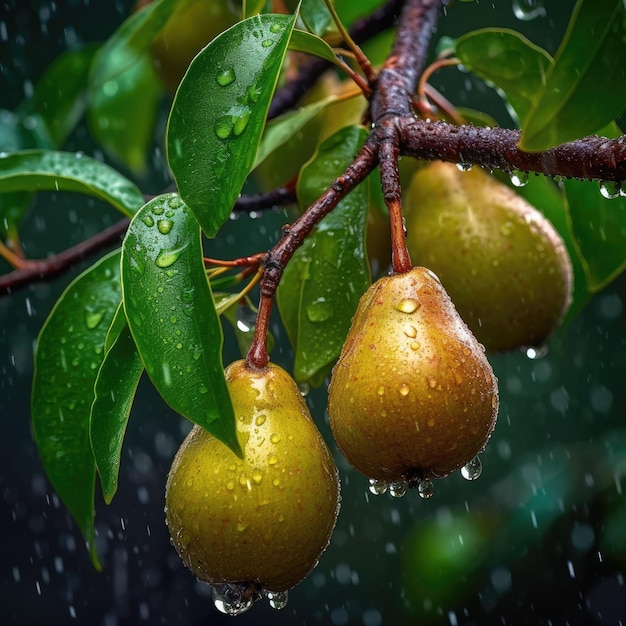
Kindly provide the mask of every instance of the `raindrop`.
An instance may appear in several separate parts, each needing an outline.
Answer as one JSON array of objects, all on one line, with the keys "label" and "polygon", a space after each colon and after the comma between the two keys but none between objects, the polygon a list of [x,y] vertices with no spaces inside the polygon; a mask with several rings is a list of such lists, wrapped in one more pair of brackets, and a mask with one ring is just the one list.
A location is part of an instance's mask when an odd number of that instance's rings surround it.
[{"label": "raindrop", "polygon": [[171,230],[173,226],[173,221],[170,219],[163,219],[158,221],[157,226],[158,229],[161,234],[168,234]]},{"label": "raindrop", "polygon": [[545,17],[545,9],[542,0],[513,0],[512,6],[515,17],[520,20],[525,21],[529,21],[539,17]]},{"label": "raindrop", "polygon": [[229,138],[233,131],[234,123],[233,117],[229,115],[220,117],[215,124],[214,129],[216,136],[220,139],[225,139]]},{"label": "raindrop", "polygon": [[218,584],[213,587],[213,601],[216,608],[221,612],[228,615],[235,616],[240,615],[250,609],[253,604],[254,599],[248,596],[244,587],[240,585],[226,583],[228,584]]},{"label": "raindrop", "polygon": [[548,353],[548,347],[549,346],[545,345],[540,347],[530,347],[524,350],[527,357],[532,360],[536,360],[544,358]]},{"label": "raindrop", "polygon": [[235,73],[233,68],[228,68],[217,75],[216,80],[220,86],[224,87],[234,82],[235,78]]},{"label": "raindrop", "polygon": [[456,163],[456,167],[462,172],[466,172],[471,170],[474,164],[461,162],[460,163]]},{"label": "raindrop", "polygon": [[420,306],[420,303],[414,299],[410,298],[405,298],[396,305],[396,309],[401,312],[408,314],[414,313]]},{"label": "raindrop", "polygon": [[288,591],[282,592],[266,592],[266,596],[268,600],[270,606],[274,609],[279,610],[285,608],[288,602]]},{"label": "raindrop", "polygon": [[309,394],[310,390],[310,386],[308,383],[304,382],[298,384],[298,387],[302,396],[305,397]]},{"label": "raindrop", "polygon": [[85,322],[88,329],[93,330],[99,325],[103,318],[103,312],[93,312],[87,311],[85,317]]},{"label": "raindrop", "polygon": [[314,322],[322,322],[328,320],[333,314],[333,309],[331,304],[329,303],[323,297],[317,299],[305,308],[309,321]]},{"label": "raindrop", "polygon": [[161,268],[166,268],[171,266],[177,261],[187,245],[187,243],[179,247],[168,250],[161,250],[155,260],[156,265]]},{"label": "raindrop", "polygon": [[617,182],[607,181],[602,181],[599,185],[601,195],[607,199],[614,199],[619,198],[622,190],[621,183]]},{"label": "raindrop", "polygon": [[418,487],[418,492],[420,497],[424,499],[428,499],[432,497],[434,493],[434,488],[432,482],[426,479],[420,481]]},{"label": "raindrop", "polygon": [[270,39],[269,39],[262,41],[262,47],[267,48],[272,47],[270,46],[274,45],[274,41]]},{"label": "raindrop", "polygon": [[154,224],[154,220],[151,215],[146,215],[141,218],[143,223],[148,227],[152,227]]},{"label": "raindrop", "polygon": [[256,324],[257,316],[255,311],[248,305],[244,304],[245,305],[238,306],[235,315],[235,321],[237,329],[241,332],[248,333],[253,332]]},{"label": "raindrop", "polygon": [[372,494],[377,495],[381,495],[386,492],[388,487],[388,483],[384,481],[376,479],[369,479],[369,490]]},{"label": "raindrop", "polygon": [[407,489],[407,484],[402,481],[398,482],[394,482],[389,485],[389,492],[391,496],[395,498],[399,498],[403,497],[406,493]]},{"label": "raindrop", "polygon": [[463,478],[469,481],[476,480],[481,475],[482,471],[482,464],[480,458],[476,456],[461,468],[460,472]]},{"label": "raindrop", "polygon": [[525,187],[528,183],[529,177],[528,172],[516,170],[513,170],[509,175],[512,184],[516,187],[520,188]]},{"label": "raindrop", "polygon": [[280,24],[276,23],[275,23],[270,26],[270,32],[274,33],[275,34],[283,31],[284,30],[284,26]]},{"label": "raindrop", "polygon": [[244,131],[249,121],[251,115],[251,111],[249,109],[238,115],[233,117],[233,134],[236,136],[240,136]]}]

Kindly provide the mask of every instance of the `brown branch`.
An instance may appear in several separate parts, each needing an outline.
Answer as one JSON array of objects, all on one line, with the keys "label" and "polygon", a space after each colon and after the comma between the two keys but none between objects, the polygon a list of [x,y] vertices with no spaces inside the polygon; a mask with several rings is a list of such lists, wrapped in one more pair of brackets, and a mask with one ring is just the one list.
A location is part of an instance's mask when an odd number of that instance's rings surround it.
[{"label": "brown branch", "polygon": [[124,219],[84,241],[58,254],[45,259],[29,262],[29,267],[16,270],[0,276],[0,295],[12,293],[15,289],[39,280],[49,278],[64,271],[73,265],[79,260],[83,259],[98,251],[110,246],[120,241],[129,223],[129,219]]},{"label": "brown branch", "polygon": [[401,154],[427,160],[441,160],[458,163],[473,163],[489,169],[516,170],[541,173],[546,175],[590,179],[601,181],[620,182],[626,180],[626,135],[616,139],[591,136],[560,145],[542,152],[530,153],[520,150],[518,144],[520,137],[520,131],[495,128],[475,127],[471,125],[457,126],[442,121],[432,122],[408,118],[397,120],[399,130]]},{"label": "brown branch", "polygon": [[324,194],[299,217],[291,226],[284,228],[282,238],[267,254],[260,286],[260,299],[255,330],[251,346],[246,359],[250,365],[259,369],[266,367],[269,360],[266,343],[271,311],[276,290],[285,267],[305,238],[322,219],[353,189],[360,184],[377,165],[377,153],[367,141],[352,163],[341,176],[337,178]]},{"label": "brown branch", "polygon": [[[280,89],[276,91],[268,112],[268,120],[273,119],[295,106],[300,99],[315,83],[324,71],[332,68],[332,64],[321,59],[312,59],[300,69],[298,77]],[[355,42],[360,44],[394,25],[396,18],[405,0],[389,0],[386,4],[373,13],[355,22],[349,30],[349,34]]]}]

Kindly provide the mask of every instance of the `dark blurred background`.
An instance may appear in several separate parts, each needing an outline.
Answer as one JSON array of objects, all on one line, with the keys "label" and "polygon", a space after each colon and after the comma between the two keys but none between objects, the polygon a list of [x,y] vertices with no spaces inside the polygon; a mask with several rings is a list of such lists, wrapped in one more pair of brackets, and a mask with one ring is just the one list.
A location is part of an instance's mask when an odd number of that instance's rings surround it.
[{"label": "dark blurred background", "polygon": [[[208,588],[184,568],[170,543],[164,520],[164,485],[170,462],[189,425],[166,407],[146,379],[141,382],[123,452],[119,492],[109,507],[96,498],[97,544],[105,570],[98,574],[91,566],[78,529],[52,489],[41,468],[30,430],[29,400],[34,345],[38,331],[59,294],[93,258],[56,279],[32,285],[0,299],[0,625],[21,625],[46,623],[109,626],[132,624],[315,624],[378,626],[382,624],[626,624],[626,496],[626,314],[626,278],[620,278],[593,299],[577,320],[556,334],[543,358],[531,359],[521,352],[491,359],[500,381],[501,405],[498,426],[482,458],[484,470],[479,480],[468,483],[457,474],[435,484],[435,496],[424,502],[413,491],[401,499],[369,494],[365,478],[348,468],[337,453],[343,484],[343,505],[332,543],[311,575],[291,592],[288,606],[278,613],[262,602],[241,618],[226,618],[213,607]],[[5,0],[0,3],[0,108],[12,109],[27,96],[46,65],[60,53],[84,43],[104,40],[131,10],[130,0]],[[40,194],[22,228],[27,255],[38,258],[78,242],[119,219],[111,209],[94,201],[67,194]],[[556,2],[505,2],[455,3],[441,20],[441,35],[455,36],[473,28],[496,25],[516,28],[553,53],[563,33],[574,2]],[[230,257],[236,241],[238,255],[265,250],[275,242],[286,216],[275,212],[256,220],[243,216],[228,223],[218,241],[207,244],[211,256]],[[494,91],[456,70],[448,70],[436,84],[452,102],[486,110],[507,125],[507,113]],[[150,177],[138,181],[145,193],[156,193],[169,182],[156,138]],[[310,392],[309,405],[328,442],[332,445],[325,417],[326,393],[324,389]],[[272,329],[278,343],[271,358],[289,369],[293,354],[277,324]],[[94,154],[94,147],[83,125],[73,133],[67,148]],[[226,329],[225,363],[239,356],[231,331]],[[162,134],[167,110],[166,104],[159,122]],[[290,545],[276,545],[276,551],[289,551]]]}]

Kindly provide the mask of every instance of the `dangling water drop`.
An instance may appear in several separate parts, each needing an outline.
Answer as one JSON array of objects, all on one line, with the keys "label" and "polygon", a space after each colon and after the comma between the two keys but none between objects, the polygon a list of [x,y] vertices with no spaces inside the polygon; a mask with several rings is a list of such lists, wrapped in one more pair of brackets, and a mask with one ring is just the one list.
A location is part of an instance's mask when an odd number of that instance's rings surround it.
[{"label": "dangling water drop", "polygon": [[404,482],[395,482],[390,484],[389,485],[389,492],[391,496],[395,498],[399,498],[403,497],[406,493],[407,489],[407,484]]},{"label": "dangling water drop", "polygon": [[304,382],[298,384],[298,387],[302,396],[305,397],[309,394],[310,390],[310,386],[308,383]]},{"label": "dangling water drop", "polygon": [[426,479],[419,482],[418,489],[418,493],[420,497],[424,499],[428,499],[432,497],[434,493],[434,488],[432,482]]},{"label": "dangling water drop", "polygon": [[512,184],[516,187],[520,188],[524,187],[528,184],[529,176],[528,172],[517,170],[513,170],[509,175]]},{"label": "dangling water drop", "polygon": [[477,455],[465,465],[461,468],[460,472],[463,478],[469,481],[476,480],[481,475],[482,471],[482,464],[480,459]]},{"label": "dangling water drop", "polygon": [[269,604],[273,609],[280,610],[286,607],[288,600],[288,591],[282,592],[266,592],[266,596],[268,600]]},{"label": "dangling water drop", "polygon": [[240,615],[247,611],[253,604],[253,598],[247,597],[245,593],[245,589],[238,585],[234,584],[226,583],[213,586],[213,601],[216,608],[221,612],[228,615],[235,616]]},{"label": "dangling water drop", "polygon": [[381,495],[386,492],[388,487],[388,483],[384,481],[375,479],[369,479],[369,490],[372,494],[377,495]]},{"label": "dangling water drop", "polygon": [[544,17],[546,13],[542,0],[513,0],[512,6],[513,12],[516,18],[523,21],[529,21],[539,17]]},{"label": "dangling water drop", "polygon": [[600,192],[603,197],[607,199],[614,199],[619,197],[621,192],[621,183],[609,181],[603,181],[599,183],[600,188]]},{"label": "dangling water drop", "polygon": [[456,164],[457,169],[462,172],[466,172],[470,171],[473,167],[473,163],[469,163],[460,162]]},{"label": "dangling water drop", "polygon": [[532,360],[536,360],[544,358],[548,353],[548,347],[549,346],[545,345],[540,347],[530,347],[524,350],[527,357]]},{"label": "dangling water drop", "polygon": [[238,306],[235,315],[236,328],[241,332],[245,333],[249,333],[253,332],[256,324],[257,318],[256,312],[247,304]]}]

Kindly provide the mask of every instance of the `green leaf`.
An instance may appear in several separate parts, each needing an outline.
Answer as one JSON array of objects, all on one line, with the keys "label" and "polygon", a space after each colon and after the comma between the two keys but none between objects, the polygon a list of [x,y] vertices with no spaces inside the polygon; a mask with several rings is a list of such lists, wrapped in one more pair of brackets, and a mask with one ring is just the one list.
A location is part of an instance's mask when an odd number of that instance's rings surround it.
[{"label": "green leaf", "polygon": [[332,103],[337,101],[337,96],[331,95],[327,97],[289,112],[272,121],[266,126],[264,134],[257,153],[253,169],[265,160],[269,155],[287,142],[318,114]]},{"label": "green leaf", "polygon": [[168,160],[183,199],[209,237],[213,237],[228,217],[254,162],[269,106],[284,59],[295,18],[291,16],[269,14],[249,18],[235,25],[217,37],[195,57],[179,87],[170,114],[167,133]]},{"label": "green leaf", "polygon": [[302,30],[294,29],[289,45],[290,50],[316,56],[336,65],[340,65],[336,56],[333,50],[327,42],[318,36]]},{"label": "green leaf", "polygon": [[117,490],[122,444],[135,393],[143,370],[143,365],[126,320],[121,302],[106,338],[104,360],[101,364],[95,384],[95,395],[90,414],[90,439],[96,466],[100,478],[104,498],[107,504],[111,502]]},{"label": "green leaf", "polygon": [[[626,259],[624,253],[626,249],[626,197],[622,196],[609,199],[603,196],[597,182],[587,181],[565,180],[563,184],[564,198],[570,228],[573,234],[575,245],[582,262],[588,292],[593,293],[600,291],[626,269]],[[614,123],[600,130],[602,135],[613,138],[621,136],[620,128]]]},{"label": "green leaf", "polygon": [[172,408],[188,419],[202,426],[237,453],[241,454],[236,434],[234,415],[222,364],[222,331],[203,263],[200,228],[193,216],[177,194],[168,194],[154,198],[142,208],[131,222],[123,244],[122,259],[122,280],[124,307],[131,331],[147,372],[159,393]]},{"label": "green leaf", "polygon": [[32,393],[32,422],[35,439],[44,468],[53,486],[77,522],[89,546],[93,565],[100,569],[94,546],[94,508],[95,466],[89,438],[89,414],[94,395],[94,386],[103,355],[106,334],[120,301],[119,265],[120,255],[118,250],[106,256],[72,282],[61,296],[44,324],[39,336],[36,349]]},{"label": "green leaf", "polygon": [[309,30],[316,35],[324,35],[333,23],[332,17],[323,0],[301,0],[299,15]]},{"label": "green leaf", "polygon": [[543,89],[536,96],[533,108],[522,127],[521,148],[528,151],[543,150],[597,131],[620,115],[626,105],[626,49],[623,0],[579,0],[569,23],[567,32],[555,56],[555,62],[547,76]]},{"label": "green leaf", "polygon": [[20,146],[24,148],[43,147],[54,149],[60,148],[85,112],[86,104],[86,92],[90,68],[98,48],[93,45],[67,52],[53,61],[36,85],[32,96],[21,105],[16,112],[24,125],[30,128],[41,137],[37,144]]},{"label": "green leaf", "polygon": [[[104,85],[109,81],[116,79],[120,73],[139,60],[141,53],[146,50],[156,35],[165,25],[175,8],[191,1],[192,0],[157,0],[129,16],[102,47],[93,64],[90,79],[91,88]],[[117,61],[119,54],[127,63],[125,65]],[[136,57],[129,56],[129,51],[136,51]]]},{"label": "green leaf", "polygon": [[67,191],[80,193],[98,198],[106,201],[126,216],[132,216],[144,203],[143,194],[134,184],[108,165],[80,153],[38,150],[25,150],[0,156],[0,193],[12,191]]},{"label": "green leaf", "polygon": [[[330,214],[326,216],[297,252],[287,266],[278,288],[277,301],[282,319],[295,350],[294,377],[297,381],[318,385],[325,379],[339,354],[361,295],[370,284],[369,271],[364,244],[369,192],[367,183],[363,183],[349,194]],[[298,194],[301,206],[309,206],[324,192],[352,161],[365,139],[366,132],[362,127],[350,126],[342,129],[322,143],[316,156],[303,170],[299,179]]]},{"label": "green leaf", "polygon": [[494,29],[490,28],[470,32],[456,40],[455,52],[465,67],[470,71],[503,91],[518,120],[523,122],[532,107],[538,93],[543,87],[552,62],[550,55],[543,49],[533,44],[517,32],[506,29]]},{"label": "green leaf", "polygon": [[152,146],[155,122],[163,90],[152,64],[149,51],[138,56],[134,51],[118,46],[116,54],[105,57],[110,66],[109,70],[115,77],[103,83],[94,85],[90,90],[88,119],[92,135],[108,153],[138,174],[145,174],[149,150]]}]

